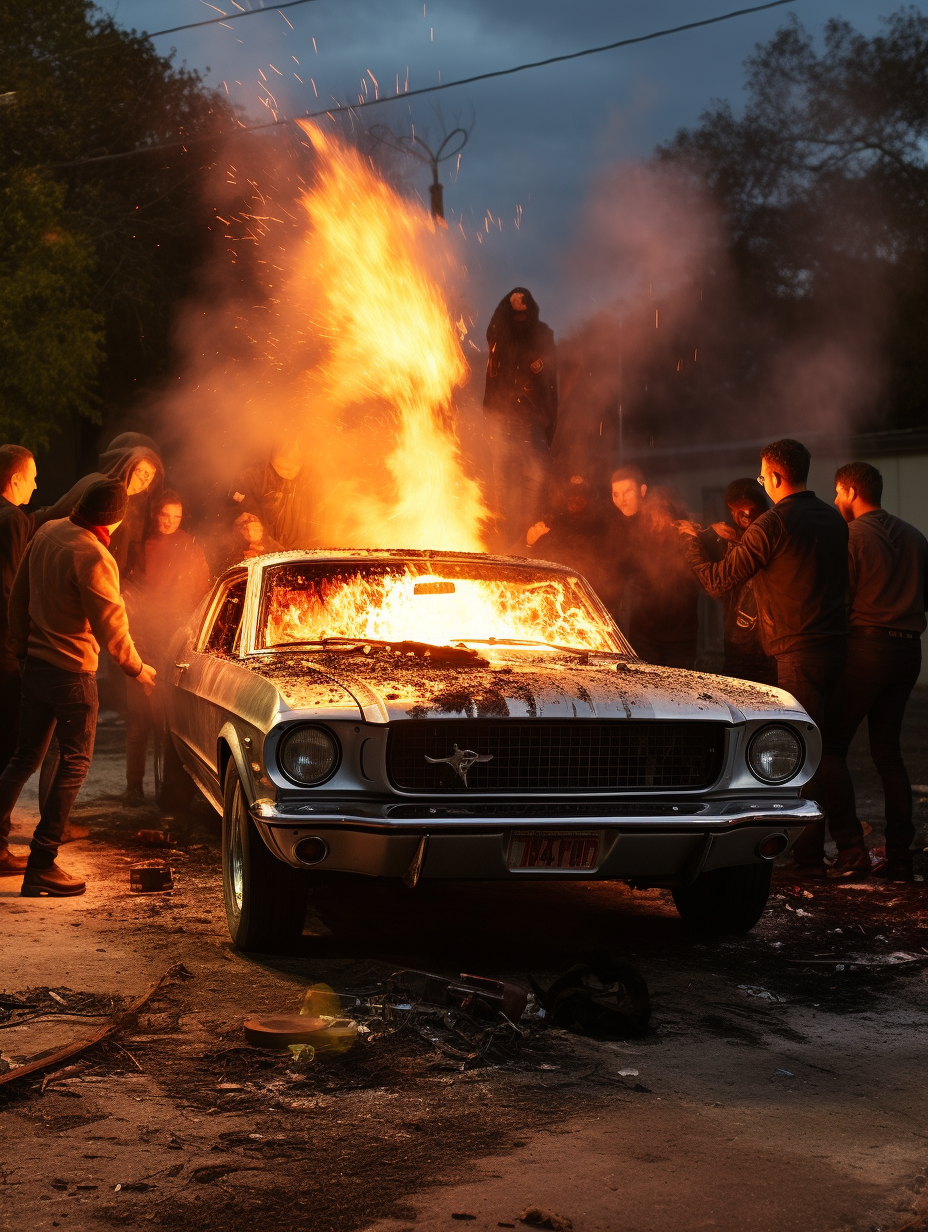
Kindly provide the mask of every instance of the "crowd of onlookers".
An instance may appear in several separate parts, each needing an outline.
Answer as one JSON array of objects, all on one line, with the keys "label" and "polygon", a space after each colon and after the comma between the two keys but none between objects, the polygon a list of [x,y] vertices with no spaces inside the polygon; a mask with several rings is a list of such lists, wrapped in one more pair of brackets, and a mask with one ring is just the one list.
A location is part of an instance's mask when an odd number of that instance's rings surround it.
[{"label": "crowd of onlookers", "polygon": [[[183,528],[185,510],[182,495],[164,484],[164,465],[155,441],[139,433],[118,435],[100,456],[98,469],[84,476],[52,505],[29,510],[37,484],[37,462],[29,450],[17,445],[0,445],[0,875],[24,871],[24,893],[79,894],[84,886],[57,866],[55,859],[60,843],[87,836],[87,829],[69,820],[73,801],[89,769],[101,693],[126,714],[126,804],[143,805],[145,771],[156,714],[155,680],[166,668],[169,641],[207,592],[211,579],[239,560],[305,543],[308,492],[299,481],[300,463],[290,446],[272,451],[267,463],[244,472],[230,490],[211,529],[200,540]],[[9,851],[12,810],[26,781],[40,768],[40,820],[27,860]]]},{"label": "crowd of onlookers", "polygon": [[[487,333],[490,350],[484,406],[486,435],[493,464],[491,502],[499,512],[504,548],[569,565],[587,577],[641,659],[672,669],[696,666],[700,591],[720,601],[724,611],[724,674],[787,689],[823,731],[821,768],[804,792],[825,804],[838,859],[826,870],[824,822],[807,828],[794,848],[798,876],[865,877],[872,868],[847,766],[849,743],[866,716],[873,759],[883,780],[886,804],[886,860],[875,871],[895,879],[912,879],[912,794],[899,743],[906,702],[919,675],[928,601],[928,542],[918,530],[881,508],[882,478],[874,466],[856,461],[837,470],[833,504],[807,490],[810,454],[797,440],[777,440],[761,451],[758,477],[734,479],[725,493],[729,517],[704,528],[692,521],[670,489],[652,486],[635,466],[620,467],[611,475],[611,500],[600,504],[583,476],[574,475],[553,501],[548,454],[557,429],[557,372],[553,337],[528,290],[516,287],[497,307]],[[83,477],[53,505],[29,512],[37,477],[34,455],[19,445],[0,445],[0,875],[24,872],[23,893],[80,894],[85,886],[55,864],[59,844],[87,833],[70,821],[71,806],[90,766],[99,700],[98,675],[120,683],[127,721],[127,803],[141,805],[157,675],[166,669],[169,640],[207,592],[211,579],[242,558],[313,544],[312,495],[294,446],[280,447],[235,480],[210,531],[197,539],[184,529],[184,499],[166,484],[160,450],[150,437],[124,432],[100,455],[99,469]],[[11,814],[23,785],[40,766],[40,819],[27,860],[9,849]]]}]

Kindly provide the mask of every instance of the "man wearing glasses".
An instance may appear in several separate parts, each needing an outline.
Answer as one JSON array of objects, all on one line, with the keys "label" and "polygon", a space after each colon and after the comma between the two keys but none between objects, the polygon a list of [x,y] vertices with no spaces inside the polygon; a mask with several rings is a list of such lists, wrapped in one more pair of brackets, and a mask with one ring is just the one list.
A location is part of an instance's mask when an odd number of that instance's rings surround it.
[{"label": "man wearing glasses", "polygon": [[[848,577],[848,531],[846,522],[833,506],[817,498],[806,486],[811,458],[809,452],[799,441],[784,438],[761,450],[761,473],[757,479],[774,505],[759,516],[720,562],[710,561],[692,523],[679,523],[691,564],[707,593],[719,599],[752,577],[764,653],[776,659],[778,686],[793,694],[816,724],[823,726],[826,703],[834,690],[846,660],[848,632],[846,601]],[[806,828],[794,849],[798,875],[825,880],[824,822]],[[804,794],[817,799],[818,774],[804,789]]]}]

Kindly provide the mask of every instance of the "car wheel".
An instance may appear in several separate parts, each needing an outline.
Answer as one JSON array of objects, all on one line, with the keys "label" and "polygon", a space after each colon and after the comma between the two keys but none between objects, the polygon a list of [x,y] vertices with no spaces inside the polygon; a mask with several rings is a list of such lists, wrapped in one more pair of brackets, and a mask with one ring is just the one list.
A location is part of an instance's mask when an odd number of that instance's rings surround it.
[{"label": "car wheel", "polygon": [[286,952],[294,947],[302,935],[307,907],[307,881],[302,873],[277,859],[262,840],[248,811],[244,792],[234,763],[230,762],[225,779],[223,818],[222,861],[224,903],[231,940],[238,949],[269,953]]},{"label": "car wheel", "polygon": [[759,920],[766,906],[771,886],[772,863],[761,863],[713,870],[698,877],[692,884],[673,888],[672,895],[679,914],[688,925],[700,931],[736,934],[746,934]]},{"label": "car wheel", "polygon": [[164,725],[155,725],[153,737],[153,767],[155,783],[155,799],[162,811],[169,813],[186,808],[190,804],[196,790],[196,786],[184,767],[178,754],[171,735]]}]

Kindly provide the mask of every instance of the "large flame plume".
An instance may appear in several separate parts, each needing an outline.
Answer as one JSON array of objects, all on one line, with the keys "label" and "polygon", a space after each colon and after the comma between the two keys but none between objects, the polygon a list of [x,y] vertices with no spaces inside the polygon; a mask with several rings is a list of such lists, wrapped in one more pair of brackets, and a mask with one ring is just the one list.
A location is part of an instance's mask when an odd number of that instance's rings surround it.
[{"label": "large flame plume", "polygon": [[[301,199],[310,223],[291,287],[308,306],[308,330],[318,347],[318,360],[307,376],[305,394],[333,426],[346,417],[373,416],[385,427],[393,440],[383,459],[386,483],[375,491],[338,489],[336,475],[323,487],[322,525],[339,528],[339,546],[392,547],[483,550],[482,529],[489,515],[478,483],[465,473],[451,418],[453,396],[468,373],[450,308],[423,254],[436,239],[434,224],[422,208],[403,200],[353,151],[308,122],[300,122],[318,157],[314,186]],[[324,459],[326,440],[318,443]]]}]

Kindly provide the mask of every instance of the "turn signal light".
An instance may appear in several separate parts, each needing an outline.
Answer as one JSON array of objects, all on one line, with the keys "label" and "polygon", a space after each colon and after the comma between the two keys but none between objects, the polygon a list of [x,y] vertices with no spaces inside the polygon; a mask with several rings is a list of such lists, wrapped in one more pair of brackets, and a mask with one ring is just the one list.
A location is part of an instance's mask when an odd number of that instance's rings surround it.
[{"label": "turn signal light", "polygon": [[327,843],[321,838],[317,836],[302,838],[294,847],[294,855],[302,863],[309,866],[318,864],[325,859],[329,851]]},{"label": "turn signal light", "polygon": [[756,850],[759,857],[766,860],[773,860],[784,853],[790,843],[788,837],[782,833],[777,833],[768,836],[759,843]]}]

